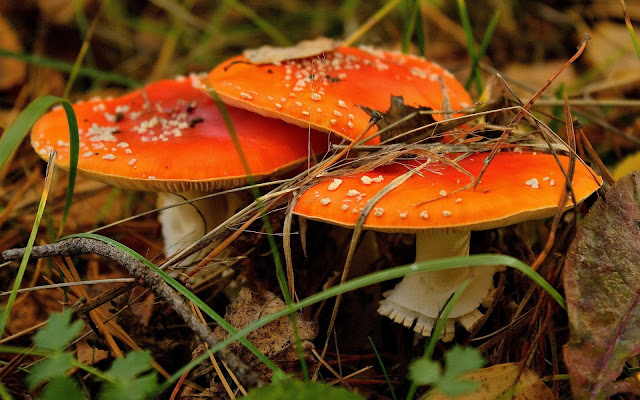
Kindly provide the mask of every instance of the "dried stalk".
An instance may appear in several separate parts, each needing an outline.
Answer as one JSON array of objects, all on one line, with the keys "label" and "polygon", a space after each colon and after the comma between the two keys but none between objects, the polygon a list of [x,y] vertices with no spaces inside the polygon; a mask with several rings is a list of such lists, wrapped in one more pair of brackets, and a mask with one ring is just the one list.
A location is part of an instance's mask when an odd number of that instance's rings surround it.
[{"label": "dried stalk", "polygon": [[[215,346],[219,343],[207,325],[203,323],[191,312],[185,300],[173,291],[167,283],[157,274],[148,268],[144,263],[125,252],[98,240],[87,238],[73,238],[51,244],[32,247],[31,258],[40,258],[56,256],[75,256],[85,254],[97,254],[124,266],[137,281],[150,289],[158,296],[167,302],[193,331],[206,343],[211,347]],[[249,387],[260,386],[264,384],[254,371],[237,358],[237,356],[225,348],[219,351],[220,356],[234,372],[243,384]],[[25,249],[10,249],[2,253],[4,260],[19,260],[25,253]]]}]

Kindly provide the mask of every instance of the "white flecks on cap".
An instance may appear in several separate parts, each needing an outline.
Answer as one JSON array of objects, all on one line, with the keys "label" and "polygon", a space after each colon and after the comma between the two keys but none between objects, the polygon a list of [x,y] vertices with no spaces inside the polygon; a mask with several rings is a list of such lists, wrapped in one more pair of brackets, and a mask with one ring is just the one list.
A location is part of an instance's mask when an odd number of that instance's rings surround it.
[{"label": "white flecks on cap", "polygon": [[554,186],[555,185],[555,181],[554,180],[550,180],[549,184],[550,186]]},{"label": "white flecks on cap", "polygon": [[447,194],[448,193],[444,190],[440,190],[439,194],[442,196],[446,196]]},{"label": "white flecks on cap", "polygon": [[452,215],[451,211],[447,210],[443,210],[442,213],[443,216],[446,217],[450,217]]},{"label": "white flecks on cap", "polygon": [[381,217],[384,213],[384,208],[376,207],[373,209],[375,217]]},{"label": "white flecks on cap", "polygon": [[528,180],[524,183],[528,186],[529,186],[534,189],[538,189],[539,187],[539,183],[537,179],[535,178],[533,178]]},{"label": "white flecks on cap", "polygon": [[363,194],[354,189],[350,189],[347,193],[346,195],[350,197],[352,197],[361,195]]},{"label": "white flecks on cap", "polygon": [[408,211],[398,211],[398,214],[401,219],[406,219],[408,215]]},{"label": "white flecks on cap", "polygon": [[317,93],[312,93],[311,95],[311,99],[315,101],[320,101],[321,99],[321,95]]},{"label": "white flecks on cap", "polygon": [[333,191],[337,189],[342,184],[342,180],[337,178],[336,179],[332,179],[334,180],[329,184],[328,189],[329,191]]},{"label": "white flecks on cap", "polygon": [[320,201],[321,204],[326,206],[327,205],[331,203],[331,200],[332,199],[324,197],[326,198],[322,198]]},{"label": "white flecks on cap", "polygon": [[420,218],[424,219],[428,219],[429,217],[429,215],[427,211],[422,211],[420,214]]},{"label": "white flecks on cap", "polygon": [[106,154],[101,157],[102,159],[109,160],[113,160],[117,157],[115,155],[108,153],[110,154]]},{"label": "white flecks on cap", "polygon": [[365,175],[360,178],[363,184],[368,185],[370,185],[373,181],[373,179],[366,175]]},{"label": "white flecks on cap", "polygon": [[348,204],[343,204],[341,207],[342,211],[344,211],[348,210],[349,206]]}]

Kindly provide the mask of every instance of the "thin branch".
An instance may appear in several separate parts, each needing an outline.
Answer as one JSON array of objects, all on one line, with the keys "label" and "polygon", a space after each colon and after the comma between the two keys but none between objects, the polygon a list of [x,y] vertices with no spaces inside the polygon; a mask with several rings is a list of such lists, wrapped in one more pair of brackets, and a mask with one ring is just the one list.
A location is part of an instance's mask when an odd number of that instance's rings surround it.
[{"label": "thin branch", "polygon": [[[98,240],[87,238],[73,238],[51,244],[33,247],[31,254],[31,258],[40,258],[56,256],[75,256],[85,254],[97,254],[124,266],[137,281],[150,289],[158,296],[167,302],[193,331],[206,343],[211,347],[217,345],[218,341],[207,325],[203,323],[194,315],[190,312],[189,307],[184,299],[176,294],[160,276],[148,268],[139,260],[127,253]],[[249,387],[259,386],[264,384],[254,372],[240,360],[232,352],[225,348],[219,351],[220,356],[229,366],[243,383]],[[4,260],[18,260],[24,255],[25,249],[10,249],[2,253]]]}]

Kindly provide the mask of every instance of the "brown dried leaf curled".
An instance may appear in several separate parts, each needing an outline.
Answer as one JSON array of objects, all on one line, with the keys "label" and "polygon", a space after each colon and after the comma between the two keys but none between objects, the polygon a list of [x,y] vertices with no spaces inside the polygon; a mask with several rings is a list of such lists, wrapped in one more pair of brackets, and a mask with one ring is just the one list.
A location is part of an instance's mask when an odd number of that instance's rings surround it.
[{"label": "brown dried leaf curled", "polygon": [[[253,343],[258,349],[287,372],[294,372],[299,363],[290,317],[283,317],[248,334],[247,339]],[[256,293],[246,288],[242,288],[236,300],[228,306],[225,317],[235,329],[240,330],[264,316],[277,312],[285,307],[285,303],[271,292]],[[297,313],[296,318],[302,346],[308,357],[314,345],[310,342],[316,337],[316,328],[314,323],[302,319],[301,315]],[[258,373],[266,380],[270,379],[271,375],[269,370],[261,364],[257,366],[258,361],[246,348],[237,342],[233,342],[228,348],[235,353],[246,363],[253,366]],[[222,327],[218,327],[214,330],[214,334],[218,340],[223,340],[229,335]]]},{"label": "brown dried leaf curled", "polygon": [[574,240],[569,249],[564,269],[564,282],[570,325],[570,340],[564,349],[564,356],[569,372],[573,394],[576,399],[599,399],[612,395],[621,390],[637,392],[640,388],[636,380],[635,387],[615,383],[627,359],[640,353],[640,310],[638,303],[640,287],[640,173],[636,171],[620,179],[606,194],[606,198],[598,200],[580,226]]},{"label": "brown dried leaf curled", "polygon": [[308,40],[302,41],[293,46],[287,47],[275,47],[266,45],[255,49],[246,50],[242,53],[250,62],[257,64],[276,64],[288,60],[305,58],[310,57],[334,50],[339,43],[331,39],[322,37],[312,40]]},{"label": "brown dried leaf curled", "polygon": [[[520,366],[516,363],[505,363],[496,365],[465,374],[465,379],[473,380],[482,384],[478,389],[468,394],[455,397],[456,400],[486,400],[501,399],[524,400],[550,400],[554,398],[552,391],[546,386],[534,372],[527,368],[521,370]],[[431,400],[446,400],[451,398],[444,395],[437,391],[433,395],[428,398]]]}]

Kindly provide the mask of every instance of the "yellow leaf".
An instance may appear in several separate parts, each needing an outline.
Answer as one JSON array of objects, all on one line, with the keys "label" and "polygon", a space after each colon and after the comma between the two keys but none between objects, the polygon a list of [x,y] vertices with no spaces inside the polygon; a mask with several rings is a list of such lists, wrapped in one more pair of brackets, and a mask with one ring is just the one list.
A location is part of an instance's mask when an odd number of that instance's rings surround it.
[{"label": "yellow leaf", "polygon": [[615,180],[617,181],[618,179],[634,170],[640,170],[640,151],[630,155],[624,158],[615,168],[613,174]]},{"label": "yellow leaf", "polygon": [[[468,394],[456,397],[455,400],[505,400],[509,399],[520,400],[539,400],[554,399],[553,393],[539,378],[534,372],[525,368],[520,374],[520,366],[515,363],[508,363],[497,365],[472,372],[465,375],[465,379],[472,379],[482,384],[478,390]],[[429,399],[432,400],[445,400],[450,398],[436,391]]]}]

